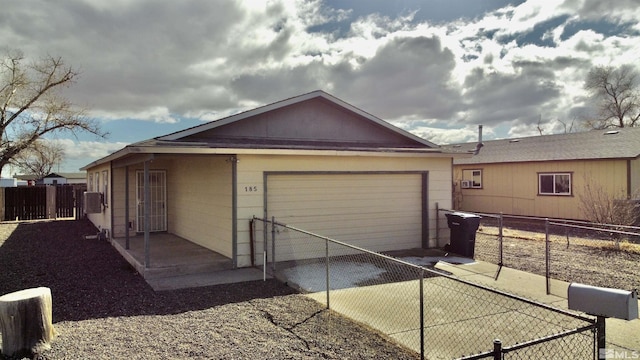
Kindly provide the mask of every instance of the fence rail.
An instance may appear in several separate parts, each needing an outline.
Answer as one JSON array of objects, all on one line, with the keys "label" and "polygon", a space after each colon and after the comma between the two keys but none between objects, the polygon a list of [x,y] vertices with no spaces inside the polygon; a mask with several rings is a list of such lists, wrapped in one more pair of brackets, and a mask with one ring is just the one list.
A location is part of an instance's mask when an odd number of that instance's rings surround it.
[{"label": "fence rail", "polygon": [[[571,246],[571,251],[581,251],[573,256],[593,256],[598,253],[588,249],[608,248],[620,250],[623,236],[632,245],[640,246],[640,227],[610,224],[593,223],[584,221],[498,214],[468,212],[482,217],[481,224],[485,226],[495,226],[498,230],[491,241],[486,240],[488,233],[478,233],[479,237],[485,237],[476,241],[476,253],[484,260],[498,265],[495,276],[497,280],[503,265],[519,268],[525,265],[528,272],[535,272],[545,276],[547,294],[556,293],[560,290],[564,291],[564,287],[556,285],[555,278],[560,268],[565,269],[572,266],[572,262],[566,259]],[[514,236],[504,236],[507,227],[511,229],[523,228],[529,232],[542,234],[543,238],[531,238],[540,242],[519,243],[517,247],[526,245],[533,248],[526,255],[528,264],[522,264],[523,254],[518,253],[511,247],[505,247],[505,238]],[[581,279],[581,274],[577,269],[571,272],[573,281],[590,283],[591,279]],[[638,287],[638,284],[630,284],[626,281],[616,287],[633,289]],[[455,210],[437,208],[438,213],[451,213]],[[610,287],[612,285],[597,284],[590,285]],[[436,233],[441,234],[443,230],[439,229]],[[521,264],[513,264],[518,260]]]},{"label": "fence rail", "polygon": [[[256,241],[255,264],[271,275],[301,290],[330,309],[376,329],[400,344],[421,354],[421,358],[457,358],[480,359],[498,356],[505,359],[550,358],[595,358],[595,320],[584,316],[461,279],[431,267],[381,254],[272,220],[254,218],[252,227]],[[500,348],[493,346],[496,339],[500,339]]]}]

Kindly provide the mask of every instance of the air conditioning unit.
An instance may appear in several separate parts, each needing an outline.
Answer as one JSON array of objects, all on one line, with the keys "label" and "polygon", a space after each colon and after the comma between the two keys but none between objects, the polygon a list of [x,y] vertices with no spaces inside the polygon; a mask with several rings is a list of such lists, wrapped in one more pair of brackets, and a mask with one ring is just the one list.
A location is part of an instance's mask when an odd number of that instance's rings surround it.
[{"label": "air conditioning unit", "polygon": [[102,212],[102,194],[98,192],[84,192],[84,210],[85,214],[93,214]]},{"label": "air conditioning unit", "polygon": [[461,183],[461,188],[468,189],[466,188],[471,188],[471,181],[466,180],[462,180]]}]

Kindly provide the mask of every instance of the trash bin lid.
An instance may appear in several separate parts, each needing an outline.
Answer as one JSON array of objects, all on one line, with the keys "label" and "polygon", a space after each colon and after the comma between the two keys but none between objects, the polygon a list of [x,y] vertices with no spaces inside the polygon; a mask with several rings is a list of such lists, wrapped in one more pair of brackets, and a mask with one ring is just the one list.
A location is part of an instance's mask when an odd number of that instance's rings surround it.
[{"label": "trash bin lid", "polygon": [[[452,212],[451,215],[456,216],[463,218],[480,218],[480,216],[475,214],[460,212]],[[447,215],[449,215],[448,213]]]}]

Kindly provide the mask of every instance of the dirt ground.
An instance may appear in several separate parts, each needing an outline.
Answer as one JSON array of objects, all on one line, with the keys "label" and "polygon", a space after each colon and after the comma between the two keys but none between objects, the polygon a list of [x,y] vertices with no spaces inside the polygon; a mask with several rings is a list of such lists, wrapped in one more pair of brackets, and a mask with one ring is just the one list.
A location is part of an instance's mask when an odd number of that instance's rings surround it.
[{"label": "dirt ground", "polygon": [[[550,277],[569,282],[576,282],[596,286],[617,288],[627,290],[640,289],[640,272],[637,268],[640,264],[640,246],[633,243],[636,239],[619,239],[616,246],[616,238],[611,235],[581,232],[568,232],[556,229],[555,233],[550,236]],[[546,250],[544,229],[518,226],[503,229],[503,265],[509,267],[545,276],[546,270],[545,254]],[[499,251],[498,227],[482,225],[476,234],[475,259],[499,264]]]}]

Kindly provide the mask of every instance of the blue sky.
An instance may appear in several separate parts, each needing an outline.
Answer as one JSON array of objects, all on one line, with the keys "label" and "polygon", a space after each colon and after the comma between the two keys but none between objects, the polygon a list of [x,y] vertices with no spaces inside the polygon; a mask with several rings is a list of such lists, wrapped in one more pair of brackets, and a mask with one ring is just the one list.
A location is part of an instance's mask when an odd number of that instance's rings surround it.
[{"label": "blue sky", "polygon": [[538,135],[538,125],[545,134],[564,132],[564,124],[576,123],[593,112],[593,105],[583,89],[584,78],[592,65],[640,65],[640,5],[637,0],[619,0],[614,3],[592,0],[421,0],[312,0],[230,1],[188,0],[172,2],[117,0],[4,1],[0,19],[0,43],[22,51],[30,59],[47,55],[60,56],[82,73],[76,84],[64,92],[71,102],[87,108],[89,117],[96,119],[110,135],[105,140],[86,135],[57,137],[65,148],[65,160],[56,171],[76,171],[81,167],[130,143],[162,135],[320,88],[351,104],[429,140],[441,144],[476,140],[478,124],[484,125],[484,139]]}]

